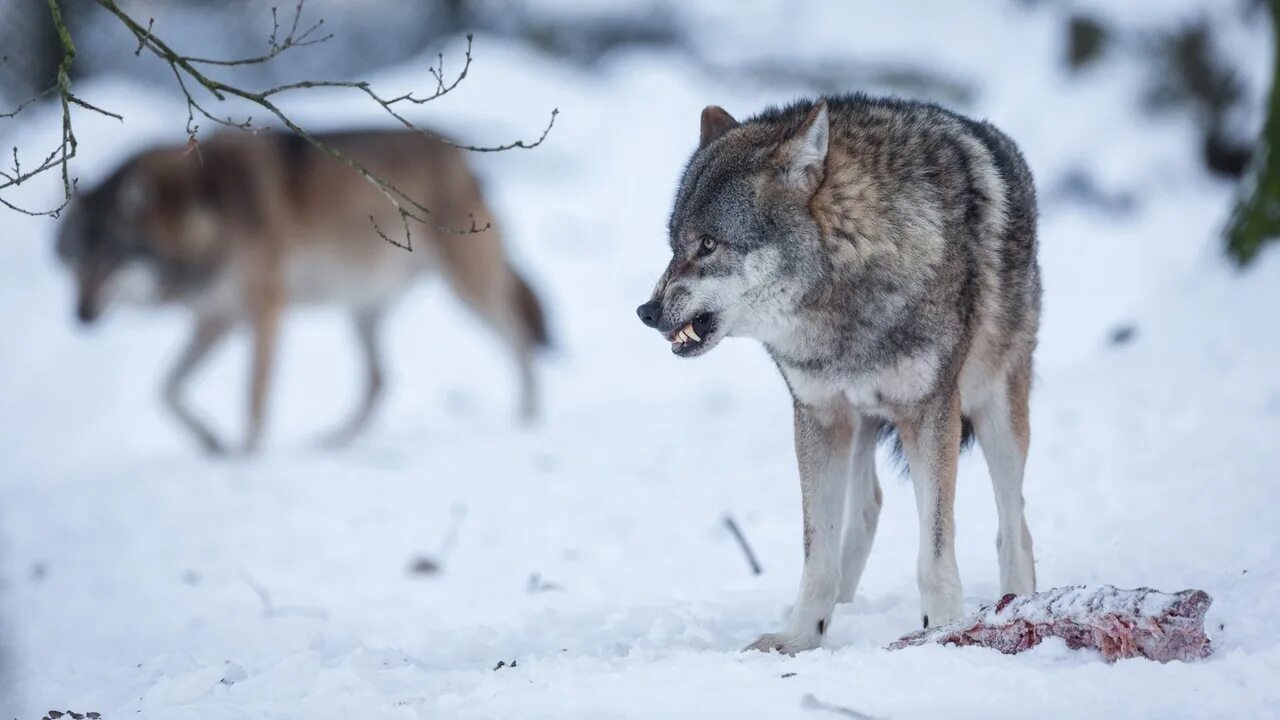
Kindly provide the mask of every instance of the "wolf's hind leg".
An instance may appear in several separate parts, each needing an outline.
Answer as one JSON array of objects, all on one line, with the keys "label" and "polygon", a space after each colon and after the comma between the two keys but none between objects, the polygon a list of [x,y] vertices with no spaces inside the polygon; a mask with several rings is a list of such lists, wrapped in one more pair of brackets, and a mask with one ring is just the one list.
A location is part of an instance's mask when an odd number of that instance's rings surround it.
[{"label": "wolf's hind leg", "polygon": [[511,353],[516,366],[519,397],[518,402],[518,417],[523,422],[530,422],[536,418],[539,410],[539,389],[534,364],[534,351],[539,342],[537,335],[530,327],[521,313],[521,308],[518,301],[521,280],[504,268],[497,272],[505,273],[499,277],[487,279],[488,284],[478,287],[457,281],[453,284],[462,298],[498,336]]},{"label": "wolf's hind leg", "polygon": [[516,367],[518,394],[517,416],[521,423],[531,423],[539,413],[539,389],[534,364],[534,346],[512,304],[503,298],[486,298],[485,302],[474,303],[475,308],[488,325],[496,331],[504,345],[509,349]]},{"label": "wolf's hind leg", "polygon": [[1025,518],[1023,491],[1024,472],[1030,437],[1028,400],[1031,369],[1025,364],[1013,370],[985,404],[977,409],[973,416],[975,432],[992,477],[998,516],[997,546],[1002,593],[1024,594],[1034,592],[1036,584],[1032,540]]},{"label": "wolf's hind leg", "polygon": [[349,443],[364,432],[381,399],[385,384],[385,374],[382,362],[379,338],[382,314],[380,308],[363,308],[356,311],[353,317],[353,324],[365,366],[365,381],[361,400],[355,412],[336,430],[324,437],[322,443],[325,447],[337,448]]},{"label": "wolf's hind leg", "polygon": [[839,602],[852,602],[873,543],[882,504],[882,494],[876,473],[875,456],[878,434],[878,424],[874,418],[864,416],[857,419],[853,435],[852,468],[849,478],[842,553],[840,590],[837,597]]},{"label": "wolf's hind leg", "polygon": [[504,334],[515,355],[519,374],[519,416],[526,424],[536,419],[540,407],[539,387],[534,365],[534,351],[538,348],[547,346],[549,342],[543,309],[537,296],[524,279],[512,270],[512,288],[504,315],[507,319]]},{"label": "wolf's hind leg", "polygon": [[954,503],[957,466],[961,437],[961,416],[958,390],[953,388],[924,405],[911,415],[895,423],[903,442],[915,495],[919,519],[918,582],[921,596],[923,625],[929,627],[944,624],[959,617],[963,609],[961,586],[954,546]]},{"label": "wolf's hind leg", "polygon": [[540,410],[540,399],[539,386],[534,365],[534,358],[531,348],[521,339],[508,339],[508,343],[512,345],[518,372],[519,393],[517,414],[521,423],[533,423],[538,417]]},{"label": "wolf's hind leg", "polygon": [[789,655],[818,647],[826,631],[835,605],[841,574],[841,531],[844,512],[844,498],[849,482],[852,433],[850,409],[844,406],[828,409],[811,408],[797,402],[795,408],[795,442],[801,481],[805,558],[798,596],[785,629],[781,633],[764,635],[746,649],[777,651]]},{"label": "wolf's hind leg", "polygon": [[227,449],[209,427],[188,406],[183,391],[190,376],[231,329],[233,323],[225,317],[197,317],[193,334],[166,379],[163,390],[164,403],[182,425],[197,438],[204,450],[212,454],[223,454]]}]

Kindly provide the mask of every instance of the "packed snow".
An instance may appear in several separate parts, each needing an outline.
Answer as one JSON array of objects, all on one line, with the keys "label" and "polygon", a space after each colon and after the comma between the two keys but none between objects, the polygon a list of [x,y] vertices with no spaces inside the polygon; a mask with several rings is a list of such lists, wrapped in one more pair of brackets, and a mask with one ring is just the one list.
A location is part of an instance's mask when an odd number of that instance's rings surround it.
[{"label": "packed snow", "polygon": [[[89,331],[73,325],[71,280],[53,258],[51,220],[0,214],[0,718],[37,719],[49,709],[100,712],[103,718],[732,718],[835,717],[842,709],[879,718],[1271,717],[1280,705],[1280,360],[1280,250],[1241,273],[1222,260],[1218,240],[1234,191],[1202,170],[1189,118],[1145,115],[1138,97],[1144,69],[1122,54],[1078,77],[1060,69],[1060,19],[1047,5],[1000,3],[947,22],[903,4],[859,3],[826,12],[758,2],[735,14],[722,2],[698,15],[708,51],[725,62],[744,55],[906,60],[974,83],[969,113],[994,120],[1023,146],[1043,195],[1040,254],[1046,287],[1026,493],[1041,588],[1080,584],[1207,590],[1214,656],[1196,663],[1105,662],[1053,640],[1013,657],[989,649],[930,646],[887,652],[885,644],[917,627],[916,522],[910,487],[882,457],[885,510],[857,600],[838,608],[823,648],[791,658],[740,651],[761,633],[780,629],[797,586],[803,553],[788,391],[759,346],[732,340],[698,361],[680,361],[633,313],[666,263],[665,222],[677,175],[697,139],[698,111],[714,102],[741,116],[804,92],[710,72],[679,53],[625,50],[589,70],[558,63],[517,42],[478,35],[472,72],[456,93],[414,116],[475,143],[537,137],[553,107],[561,112],[544,147],[476,158],[513,253],[547,304],[558,348],[543,359],[547,408],[533,429],[515,423],[514,373],[499,346],[434,282],[401,302],[388,331],[391,393],[371,433],[344,452],[319,452],[312,441],[344,416],[358,396],[359,359],[344,317],[323,310],[296,312],[286,325],[265,450],[257,459],[208,460],[162,411],[158,386],[189,329],[181,313],[118,309]],[[93,183],[131,152],[159,140],[181,141],[186,109],[169,89],[102,77],[80,87],[84,98],[125,115],[124,123],[80,113],[78,175]],[[979,452],[961,459],[956,545],[968,611],[998,599],[994,502]],[[191,396],[230,438],[242,432],[247,342],[239,337],[197,379]],[[345,94],[312,92],[289,106],[313,127],[375,123],[379,116]],[[56,107],[32,108],[0,138],[5,146],[46,147],[57,137]],[[1108,212],[1058,192],[1064,177],[1077,172],[1135,200],[1129,213]],[[1264,78],[1271,45],[1265,36],[1242,30],[1235,54],[1253,59],[1249,77]],[[372,78],[388,89],[424,86],[426,56]],[[754,577],[723,519],[734,517],[765,569]],[[53,178],[24,197],[54,200]]]}]

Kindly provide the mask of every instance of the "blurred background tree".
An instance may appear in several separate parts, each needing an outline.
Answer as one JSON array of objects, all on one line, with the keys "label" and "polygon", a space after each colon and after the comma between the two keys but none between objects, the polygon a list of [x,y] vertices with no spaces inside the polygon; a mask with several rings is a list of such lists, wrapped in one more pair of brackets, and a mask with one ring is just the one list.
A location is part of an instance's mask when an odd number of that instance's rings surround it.
[{"label": "blurred background tree", "polygon": [[[1280,154],[1274,151],[1280,143],[1280,48],[1274,48],[1274,70],[1266,123],[1256,148],[1248,174],[1241,186],[1240,198],[1226,231],[1227,250],[1240,265],[1247,265],[1257,256],[1264,244],[1275,240],[1280,234]],[[1280,43],[1280,0],[1270,0],[1270,16],[1274,37]]]}]

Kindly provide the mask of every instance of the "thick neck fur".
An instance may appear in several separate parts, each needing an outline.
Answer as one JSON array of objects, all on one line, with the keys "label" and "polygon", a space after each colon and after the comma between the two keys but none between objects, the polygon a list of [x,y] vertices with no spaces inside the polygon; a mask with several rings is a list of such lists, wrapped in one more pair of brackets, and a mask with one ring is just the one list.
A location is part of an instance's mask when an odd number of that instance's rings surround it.
[{"label": "thick neck fur", "polygon": [[817,232],[812,245],[797,253],[806,291],[781,316],[755,333],[778,363],[799,369],[857,374],[874,371],[895,361],[900,354],[913,352],[938,341],[926,318],[938,309],[925,307],[924,298],[939,294],[937,269],[945,257],[943,220],[924,189],[883,177],[877,165],[881,157],[847,127],[833,130],[822,178],[806,205]]}]

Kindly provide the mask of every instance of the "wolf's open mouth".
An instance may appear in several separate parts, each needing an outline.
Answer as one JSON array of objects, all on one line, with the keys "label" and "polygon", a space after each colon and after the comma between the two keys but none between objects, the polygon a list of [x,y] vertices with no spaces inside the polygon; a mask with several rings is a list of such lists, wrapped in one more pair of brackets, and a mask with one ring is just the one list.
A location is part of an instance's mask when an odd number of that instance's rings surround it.
[{"label": "wolf's open mouth", "polygon": [[678,355],[689,355],[702,346],[706,338],[710,336],[716,329],[715,316],[711,313],[705,313],[698,316],[677,330],[667,335],[667,339],[671,342],[672,352]]}]

